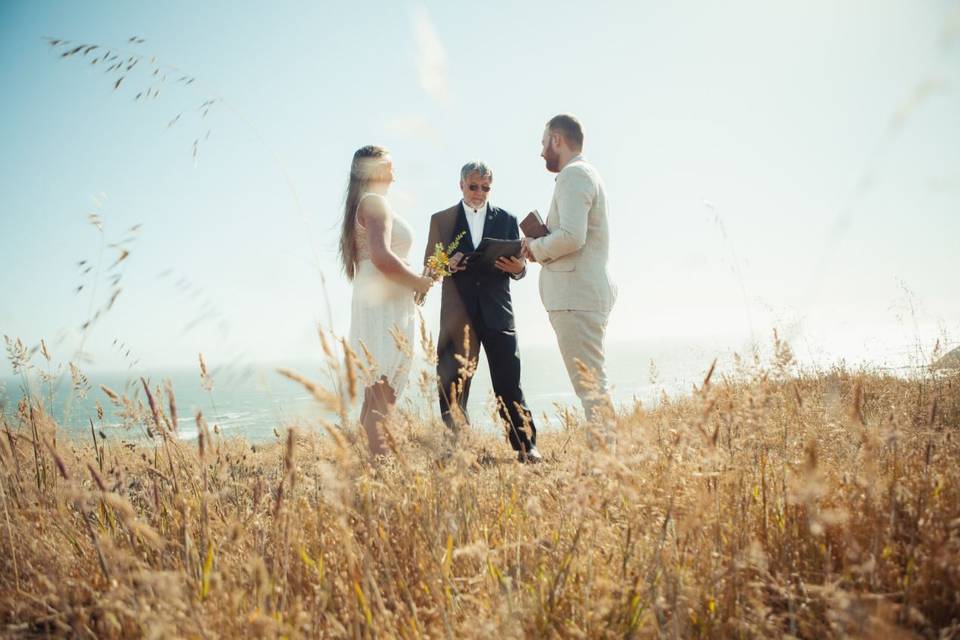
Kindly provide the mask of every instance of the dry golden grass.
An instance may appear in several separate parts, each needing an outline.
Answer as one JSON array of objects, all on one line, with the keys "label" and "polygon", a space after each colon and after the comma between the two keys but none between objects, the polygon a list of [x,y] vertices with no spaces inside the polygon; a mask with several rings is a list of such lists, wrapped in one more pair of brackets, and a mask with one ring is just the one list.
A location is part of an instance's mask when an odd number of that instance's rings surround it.
[{"label": "dry golden grass", "polygon": [[154,435],[146,444],[127,445],[109,440],[70,441],[44,414],[39,402],[25,403],[3,429],[0,451],[0,629],[10,637],[507,637],[959,637],[960,625],[960,374],[906,380],[875,373],[842,370],[795,375],[783,351],[770,367],[730,379],[718,375],[683,400],[666,400],[654,409],[620,408],[617,453],[587,450],[582,426],[571,419],[540,439],[547,465],[518,465],[502,441],[467,431],[453,443],[440,426],[418,416],[400,414],[390,426],[395,455],[373,465],[353,432],[328,425],[332,438],[300,427],[265,447],[211,435],[201,417],[199,443],[180,443],[172,432],[170,393],[150,388],[150,409],[141,416]]}]

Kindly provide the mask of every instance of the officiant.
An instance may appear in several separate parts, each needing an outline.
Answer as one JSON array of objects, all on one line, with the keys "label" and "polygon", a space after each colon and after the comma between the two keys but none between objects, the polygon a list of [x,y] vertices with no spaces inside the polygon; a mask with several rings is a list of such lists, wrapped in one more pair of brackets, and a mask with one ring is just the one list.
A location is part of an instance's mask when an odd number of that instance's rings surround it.
[{"label": "officiant", "polygon": [[450,276],[443,280],[440,318],[441,324],[437,347],[440,409],[445,425],[456,430],[460,420],[470,421],[466,410],[472,378],[463,375],[464,365],[457,356],[465,357],[475,365],[481,345],[486,355],[500,415],[506,423],[507,437],[520,462],[535,463],[543,460],[536,447],[536,429],[521,388],[521,365],[510,290],[511,280],[520,280],[526,273],[526,262],[520,255],[519,230],[516,217],[488,202],[493,180],[493,171],[483,161],[472,161],[462,166],[459,184],[462,198],[456,205],[432,215],[424,263],[434,254],[437,243],[441,243],[445,249],[459,237],[458,245],[451,251]]}]

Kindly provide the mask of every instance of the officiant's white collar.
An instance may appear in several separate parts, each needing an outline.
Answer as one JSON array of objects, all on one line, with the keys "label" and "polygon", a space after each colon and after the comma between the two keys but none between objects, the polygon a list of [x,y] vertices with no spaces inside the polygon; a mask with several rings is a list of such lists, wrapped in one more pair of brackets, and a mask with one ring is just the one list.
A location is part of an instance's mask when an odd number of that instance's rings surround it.
[{"label": "officiant's white collar", "polygon": [[461,204],[465,213],[476,212],[485,214],[489,212],[489,200],[479,209],[475,209],[465,202],[466,201],[462,199]]}]

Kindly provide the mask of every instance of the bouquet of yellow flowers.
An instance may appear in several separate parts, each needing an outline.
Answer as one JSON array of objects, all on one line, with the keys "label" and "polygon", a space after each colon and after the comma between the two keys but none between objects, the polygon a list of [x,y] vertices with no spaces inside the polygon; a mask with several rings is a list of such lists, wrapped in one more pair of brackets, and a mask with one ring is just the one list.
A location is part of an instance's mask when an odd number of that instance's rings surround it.
[{"label": "bouquet of yellow flowers", "polygon": [[[427,260],[424,275],[428,275],[438,281],[453,274],[450,268],[451,258],[458,247],[461,240],[466,232],[465,231],[458,234],[453,241],[444,247],[443,243],[436,243],[433,254]],[[425,299],[425,295],[421,294],[417,294],[415,299],[417,304],[422,304]]]}]

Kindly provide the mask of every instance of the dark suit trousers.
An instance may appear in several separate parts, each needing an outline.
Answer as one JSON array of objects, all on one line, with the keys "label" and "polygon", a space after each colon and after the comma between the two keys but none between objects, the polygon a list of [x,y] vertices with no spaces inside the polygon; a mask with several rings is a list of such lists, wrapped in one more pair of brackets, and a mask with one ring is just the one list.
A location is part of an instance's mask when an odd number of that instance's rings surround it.
[{"label": "dark suit trousers", "polygon": [[[521,368],[517,337],[514,329],[493,329],[488,327],[479,316],[470,322],[470,341],[468,357],[473,362],[478,358],[480,345],[484,348],[490,371],[494,394],[502,404],[499,408],[500,414],[506,423],[509,441],[514,450],[529,450],[536,442],[536,431],[532,416],[526,405],[520,384]],[[442,416],[448,427],[455,428],[455,422],[451,411],[450,399],[451,385],[458,382],[462,365],[455,356],[464,354],[463,326],[458,330],[442,330],[439,339],[437,369],[440,387],[439,399]],[[457,398],[457,403],[465,417],[471,379],[466,379],[462,391]]]}]

